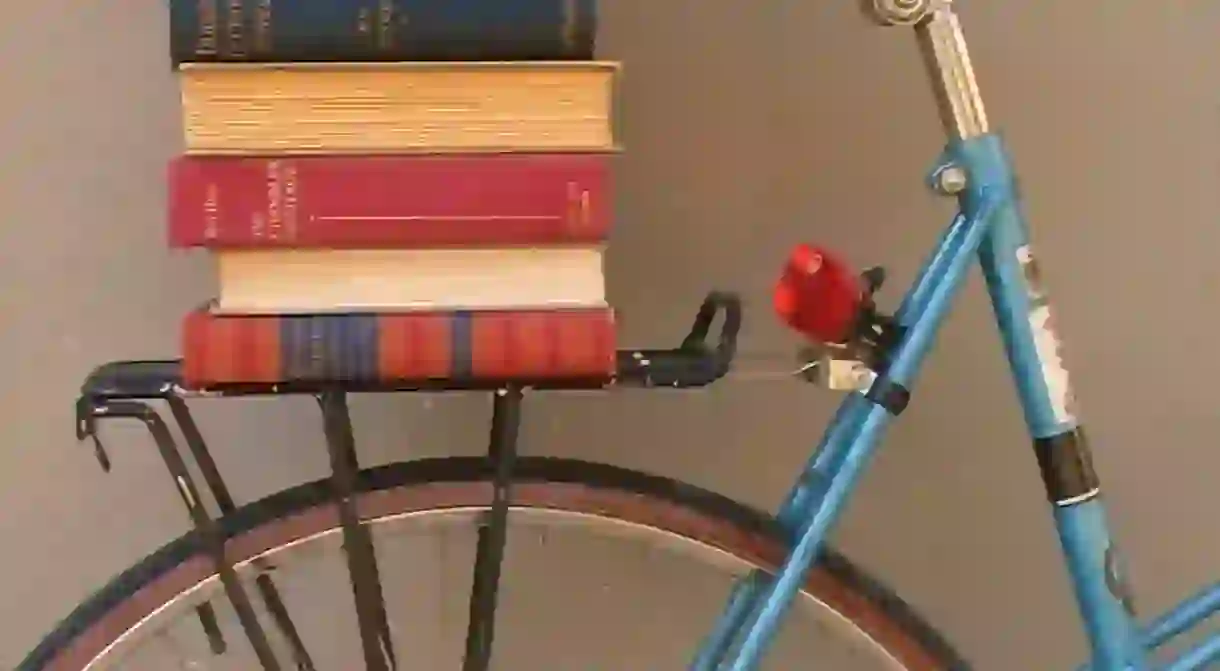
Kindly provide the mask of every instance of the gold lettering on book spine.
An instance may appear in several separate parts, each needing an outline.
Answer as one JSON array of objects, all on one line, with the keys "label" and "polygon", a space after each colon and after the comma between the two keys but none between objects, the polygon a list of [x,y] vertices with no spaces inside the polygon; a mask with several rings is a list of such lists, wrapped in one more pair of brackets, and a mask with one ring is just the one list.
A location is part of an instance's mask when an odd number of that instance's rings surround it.
[{"label": "gold lettering on book spine", "polygon": [[574,231],[588,229],[591,224],[590,197],[588,189],[581,189],[579,184],[575,182],[569,182],[567,186],[569,208],[567,220],[569,229]]},{"label": "gold lettering on book spine", "polygon": [[307,342],[308,362],[306,371],[300,371],[305,378],[320,378],[323,374],[327,349],[323,334],[316,328],[317,324],[313,319],[301,320],[307,331]]},{"label": "gold lettering on book spine", "polygon": [[266,236],[271,241],[289,240],[295,240],[297,235],[298,199],[297,168],[294,162],[289,160],[271,160],[267,162],[266,175],[267,208],[265,230],[260,232],[256,219],[254,235],[257,239]]},{"label": "gold lettering on book spine", "polygon": [[215,56],[218,50],[217,31],[217,13],[216,0],[197,0],[198,32],[195,51],[197,56]]},{"label": "gold lettering on book spine", "polygon": [[563,20],[561,24],[561,37],[565,50],[570,52],[575,51],[577,46],[576,41],[577,31],[580,21],[578,5],[578,0],[564,0],[563,8],[564,14]]},{"label": "gold lettering on book spine", "polygon": [[377,46],[381,49],[389,49],[394,47],[396,11],[394,0],[379,0],[379,9],[377,39]]},{"label": "gold lettering on book spine", "polygon": [[254,42],[256,51],[265,53],[271,50],[272,40],[272,11],[273,0],[259,0],[256,20],[255,25],[255,37]]},{"label": "gold lettering on book spine", "polygon": [[299,195],[297,166],[295,162],[289,160],[286,165],[282,176],[283,192],[282,213],[283,217],[284,235],[286,239],[295,240],[298,235],[298,207]]},{"label": "gold lettering on book spine", "polygon": [[228,55],[233,58],[244,58],[247,54],[247,48],[245,31],[244,0],[229,0],[228,5],[227,33],[228,43]]},{"label": "gold lettering on book spine", "polygon": [[280,176],[280,160],[269,160],[266,166],[266,186],[267,204],[265,223],[258,212],[252,224],[252,235],[257,239],[265,236],[272,240],[279,240],[282,223],[282,190]]},{"label": "gold lettering on book spine", "polygon": [[205,189],[205,193],[203,205],[204,227],[203,233],[206,240],[212,240],[217,238],[218,234],[219,204],[219,194],[217,186],[213,183],[209,183]]}]

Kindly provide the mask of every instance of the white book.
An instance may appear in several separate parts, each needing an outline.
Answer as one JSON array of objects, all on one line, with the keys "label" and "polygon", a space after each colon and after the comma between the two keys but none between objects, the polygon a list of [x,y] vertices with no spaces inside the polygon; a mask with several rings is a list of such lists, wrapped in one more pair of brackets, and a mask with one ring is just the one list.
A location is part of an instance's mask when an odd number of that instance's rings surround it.
[{"label": "white book", "polygon": [[602,245],[522,248],[466,248],[407,250],[385,249],[218,250],[214,252],[218,263],[220,290],[214,311],[229,314],[296,313],[425,310],[527,309],[602,306],[606,305]]}]

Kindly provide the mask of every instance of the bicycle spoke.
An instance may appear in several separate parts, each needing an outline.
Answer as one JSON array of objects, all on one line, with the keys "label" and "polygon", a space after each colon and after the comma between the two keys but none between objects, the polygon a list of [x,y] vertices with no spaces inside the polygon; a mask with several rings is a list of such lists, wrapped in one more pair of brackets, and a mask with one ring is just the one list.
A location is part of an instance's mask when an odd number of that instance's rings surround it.
[{"label": "bicycle spoke", "polygon": [[291,647],[294,661],[300,671],[316,671],[316,667],[301,638],[271,578],[264,574],[259,574],[255,580],[256,587],[270,615]]},{"label": "bicycle spoke", "polygon": [[500,574],[507,534],[508,490],[511,482],[519,423],[522,392],[520,388],[510,387],[496,393],[493,404],[493,413],[488,455],[494,470],[492,507],[486,521],[479,529],[471,593],[463,671],[487,671],[491,658]]},{"label": "bicycle spoke", "polygon": [[223,655],[227,650],[227,645],[220,629],[214,609],[211,603],[205,603],[196,607],[197,616],[208,642],[209,648],[214,655]]},{"label": "bicycle spoke", "polygon": [[375,554],[370,532],[360,521],[352,501],[352,496],[359,467],[345,394],[340,393],[325,393],[319,397],[333,476],[332,481],[342,529],[343,545],[356,608],[365,665],[367,671],[388,671],[397,667]]}]

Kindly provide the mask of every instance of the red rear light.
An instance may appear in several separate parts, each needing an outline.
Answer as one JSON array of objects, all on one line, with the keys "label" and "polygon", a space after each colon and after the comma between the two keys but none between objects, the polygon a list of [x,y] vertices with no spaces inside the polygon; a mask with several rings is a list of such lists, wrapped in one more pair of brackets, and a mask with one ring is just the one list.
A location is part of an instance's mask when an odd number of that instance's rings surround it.
[{"label": "red rear light", "polygon": [[865,294],[863,285],[857,273],[840,259],[824,249],[806,244],[795,246],[790,254],[773,294],[773,306],[783,322],[815,342],[841,344],[851,339]]}]

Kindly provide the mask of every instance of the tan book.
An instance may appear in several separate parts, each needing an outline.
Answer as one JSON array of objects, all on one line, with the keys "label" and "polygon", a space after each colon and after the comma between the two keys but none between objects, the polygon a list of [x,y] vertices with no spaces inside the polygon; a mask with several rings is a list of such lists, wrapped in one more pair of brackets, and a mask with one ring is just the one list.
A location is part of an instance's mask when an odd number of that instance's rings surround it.
[{"label": "tan book", "polygon": [[566,246],[531,248],[472,248],[388,250],[353,249],[217,250],[220,289],[215,311],[244,314],[424,310],[602,307],[605,303],[602,246]]},{"label": "tan book", "polygon": [[565,62],[189,63],[179,67],[186,153],[211,154],[409,153],[413,152],[613,150],[611,122],[613,90],[618,64],[610,62]]}]

